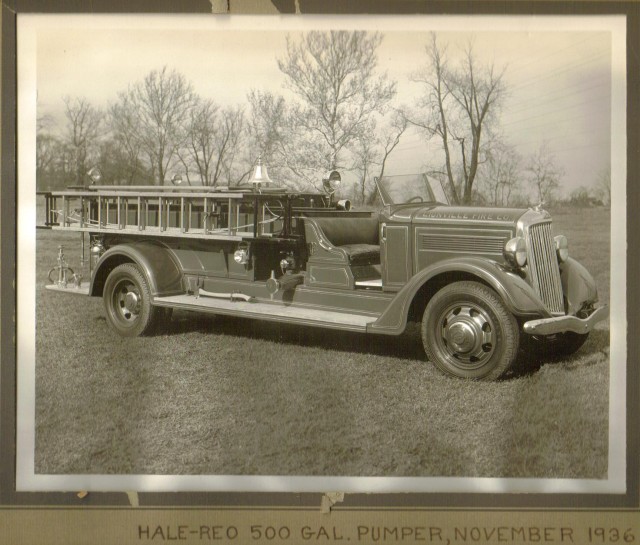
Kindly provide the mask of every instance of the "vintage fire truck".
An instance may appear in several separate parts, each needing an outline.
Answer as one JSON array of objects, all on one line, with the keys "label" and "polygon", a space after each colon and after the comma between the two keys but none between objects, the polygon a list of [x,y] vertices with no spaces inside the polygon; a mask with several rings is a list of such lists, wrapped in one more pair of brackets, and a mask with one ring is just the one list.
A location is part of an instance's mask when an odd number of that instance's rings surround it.
[{"label": "vintage fire truck", "polygon": [[46,228],[80,232],[83,259],[88,242],[89,274],[73,273],[60,247],[58,265],[51,270],[49,290],[102,297],[108,322],[122,336],[148,335],[171,318],[172,308],[384,335],[400,335],[410,321],[420,323],[426,357],[445,373],[462,378],[492,380],[504,375],[516,361],[520,347],[548,346],[565,355],[580,349],[594,325],[608,316],[608,306],[599,305],[595,282],[585,268],[569,256],[567,240],[563,235],[553,236],[551,216],[541,208],[513,209],[449,206],[427,175],[384,177],[376,182],[383,207],[378,211],[354,211],[348,202],[333,198],[341,176],[335,172],[323,179],[325,192],[295,192],[274,186],[262,164],[258,163],[251,183],[236,188],[119,186],[96,185],[43,194],[46,206]]}]

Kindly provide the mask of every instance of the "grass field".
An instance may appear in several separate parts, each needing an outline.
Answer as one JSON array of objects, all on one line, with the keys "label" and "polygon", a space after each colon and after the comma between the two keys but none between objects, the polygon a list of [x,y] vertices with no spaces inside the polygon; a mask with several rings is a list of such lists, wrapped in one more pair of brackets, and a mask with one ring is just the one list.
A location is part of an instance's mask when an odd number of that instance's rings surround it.
[{"label": "grass field", "polygon": [[[478,383],[446,378],[425,360],[417,329],[412,327],[402,337],[368,336],[225,317],[217,317],[175,312],[168,331],[155,337],[122,339],[107,326],[101,300],[70,296],[44,291],[46,272],[54,265],[57,246],[63,242],[72,267],[79,248],[78,235],[38,230],[37,253],[36,473],[347,475],[605,478],[607,473],[609,340],[608,321],[595,330],[582,350],[568,360],[534,362],[500,383]],[[554,211],[555,231],[569,236],[571,252],[596,276],[602,300],[609,299],[609,211],[601,209]]]}]

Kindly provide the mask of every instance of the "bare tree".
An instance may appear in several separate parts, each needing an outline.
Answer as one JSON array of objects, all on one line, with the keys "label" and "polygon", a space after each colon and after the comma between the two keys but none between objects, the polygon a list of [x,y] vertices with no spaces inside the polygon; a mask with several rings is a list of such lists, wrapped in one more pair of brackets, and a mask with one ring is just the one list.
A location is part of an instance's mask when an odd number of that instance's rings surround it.
[{"label": "bare tree", "polygon": [[38,133],[50,133],[55,124],[53,117],[49,114],[38,114],[36,121],[36,128]]},{"label": "bare tree", "polygon": [[[473,187],[479,167],[484,134],[488,129],[505,95],[505,87],[503,81],[504,70],[497,70],[494,65],[482,66],[475,57],[472,43],[468,44],[464,52],[463,60],[457,68],[450,65],[447,56],[447,48],[439,45],[436,34],[432,33],[426,51],[429,62],[427,66],[412,76],[412,80],[422,85],[423,92],[416,105],[418,110],[411,121],[424,130],[429,138],[436,137],[440,140],[444,154],[444,171],[454,202],[471,203]],[[455,163],[459,165],[461,176],[461,193],[456,186]]]},{"label": "bare tree", "polygon": [[184,167],[188,183],[191,185],[191,172],[195,171],[199,177],[202,185],[214,185],[217,180],[216,172],[214,172],[214,156],[216,144],[216,129],[219,107],[212,99],[198,99],[197,103],[191,108],[186,129],[186,136],[183,143],[184,147],[177,152],[180,160]]},{"label": "bare tree", "polygon": [[65,96],[63,100],[65,107],[65,115],[67,122],[65,138],[65,142],[73,154],[73,158],[75,177],[75,183],[79,185],[83,184],[88,167],[87,162],[89,157],[96,149],[103,114],[97,109],[84,97],[73,97]]},{"label": "bare tree", "polygon": [[322,177],[317,175],[323,160],[314,155],[318,150],[306,141],[308,134],[297,122],[299,107],[286,101],[284,97],[268,92],[252,90],[247,97],[250,105],[247,127],[249,141],[247,148],[253,151],[242,160],[247,165],[249,174],[259,154],[269,169],[270,177],[279,184],[294,189],[313,187],[320,190]]},{"label": "bare tree", "polygon": [[248,131],[258,152],[269,165],[276,162],[271,160],[282,152],[282,148],[289,136],[290,131],[289,122],[290,110],[287,106],[285,98],[279,95],[254,89],[250,91],[247,98],[250,108],[249,112]]},{"label": "bare tree", "polygon": [[610,206],[611,202],[611,173],[609,168],[604,168],[599,174],[596,181],[595,193],[605,206]]},{"label": "bare tree", "polygon": [[548,204],[553,202],[560,182],[564,174],[564,170],[557,164],[555,156],[551,152],[547,142],[543,142],[533,155],[529,159],[526,168],[529,181],[533,188],[534,194],[534,198],[539,202]]},{"label": "bare tree", "polygon": [[141,158],[140,153],[130,147],[125,139],[121,139],[119,135],[111,134],[109,138],[104,139],[100,144],[99,157],[98,163],[105,182],[114,185],[150,185],[154,184],[154,177],[152,172],[148,165]]},{"label": "bare tree", "polygon": [[137,131],[136,118],[134,111],[134,104],[130,101],[121,101],[110,106],[108,117],[108,123],[110,128],[111,138],[103,147],[101,165],[104,170],[103,174],[115,183],[120,184],[130,185],[146,181],[150,174],[153,179],[152,161],[147,169],[144,159],[148,159],[140,145],[140,136]]},{"label": "bare tree", "polygon": [[198,99],[197,104],[191,109],[190,116],[185,125],[185,136],[182,148],[178,150],[178,156],[184,168],[188,183],[192,183],[191,174],[195,173],[202,185],[215,187],[222,183],[228,185],[236,183],[246,174],[238,174],[238,170],[243,167],[236,164],[245,130],[245,117],[244,110],[240,107],[231,107],[221,108],[211,99]]},{"label": "bare tree", "polygon": [[74,174],[74,183],[76,170],[75,159],[77,155],[67,142],[53,132],[56,130],[54,118],[47,114],[37,116],[36,149],[36,183],[39,190],[61,189],[68,185],[72,174]]},{"label": "bare tree", "polygon": [[594,200],[591,195],[590,189],[582,185],[570,192],[569,201],[572,206],[581,207],[587,207],[592,205]]},{"label": "bare tree", "polygon": [[54,169],[55,163],[61,143],[50,131],[53,124],[53,120],[50,115],[46,114],[37,116],[36,149],[36,176],[37,184],[39,189],[46,185],[51,185],[51,180]]},{"label": "bare tree", "polygon": [[126,116],[119,128],[126,134],[126,139],[133,143],[150,162],[157,184],[162,185],[168,172],[177,159],[177,152],[185,138],[183,123],[194,105],[196,97],[191,85],[182,74],[174,70],[170,71],[165,66],[163,69],[150,72],[143,80],[129,87],[128,91],[120,93],[118,101],[112,112]]},{"label": "bare tree", "polygon": [[240,163],[244,165],[246,174],[239,182],[244,182],[250,173],[258,157],[258,155],[267,166],[270,174],[279,184],[290,187],[294,186],[287,179],[288,171],[286,167],[288,153],[287,146],[292,140],[292,129],[289,123],[290,110],[284,97],[268,92],[252,89],[247,96],[249,106],[246,125],[247,142],[246,151],[240,159]]},{"label": "bare tree", "polygon": [[521,157],[514,148],[502,142],[497,142],[487,151],[485,164],[478,174],[478,186],[486,201],[495,206],[508,206],[512,204],[512,199],[518,190],[521,177]]},{"label": "bare tree", "polygon": [[278,66],[287,77],[286,84],[301,100],[299,106],[291,110],[295,125],[304,132],[304,141],[300,142],[290,166],[301,174],[303,167],[321,171],[344,168],[347,164],[348,151],[357,141],[373,131],[375,115],[382,114],[396,92],[396,84],[387,80],[386,75],[377,75],[377,51],[382,39],[381,34],[357,31],[306,32],[298,42],[287,36],[287,52],[284,58],[278,60]]},{"label": "bare tree", "polygon": [[360,138],[354,150],[354,162],[353,169],[357,174],[357,182],[355,183],[354,198],[356,203],[360,204],[365,203],[370,192],[370,181],[373,176],[372,171],[377,168],[378,164],[377,160],[379,151],[380,142],[378,138]]},{"label": "bare tree", "polygon": [[396,111],[387,126],[383,127],[382,131],[383,136],[367,135],[358,139],[358,144],[354,150],[354,162],[353,169],[357,172],[358,178],[357,187],[358,191],[357,200],[360,204],[370,202],[375,196],[375,188],[372,189],[371,182],[376,178],[380,178],[384,175],[387,161],[391,154],[398,145],[402,136],[408,127],[408,120],[402,112]]},{"label": "bare tree", "polygon": [[37,133],[36,138],[36,176],[39,177],[50,169],[53,164],[56,157],[56,149],[58,142],[56,138],[50,134],[46,133]]},{"label": "bare tree", "polygon": [[221,180],[228,185],[236,185],[247,176],[248,172],[238,160],[243,156],[242,150],[245,137],[245,129],[246,121],[244,109],[240,106],[224,108],[221,112],[220,119],[216,133],[216,168],[214,180],[214,186]]}]

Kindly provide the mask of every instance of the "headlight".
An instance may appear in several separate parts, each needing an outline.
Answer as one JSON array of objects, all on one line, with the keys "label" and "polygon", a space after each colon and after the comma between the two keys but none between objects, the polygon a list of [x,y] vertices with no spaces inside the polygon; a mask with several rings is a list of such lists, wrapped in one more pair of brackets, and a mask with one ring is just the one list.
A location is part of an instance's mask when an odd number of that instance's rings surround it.
[{"label": "headlight", "polygon": [[527,262],[526,241],[521,237],[516,237],[509,240],[505,245],[503,253],[507,261],[513,266],[521,268],[525,266]]},{"label": "headlight", "polygon": [[564,262],[568,259],[569,255],[568,246],[568,242],[567,238],[563,235],[557,235],[554,240],[557,256],[560,263]]},{"label": "headlight", "polygon": [[93,166],[87,173],[91,180],[91,184],[96,184],[101,181],[102,177],[102,175],[100,170],[97,166]]}]

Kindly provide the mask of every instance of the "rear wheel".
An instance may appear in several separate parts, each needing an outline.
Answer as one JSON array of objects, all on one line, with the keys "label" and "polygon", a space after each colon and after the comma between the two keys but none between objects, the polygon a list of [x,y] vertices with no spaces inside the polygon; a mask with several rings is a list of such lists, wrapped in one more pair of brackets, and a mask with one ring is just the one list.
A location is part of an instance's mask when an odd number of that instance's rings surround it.
[{"label": "rear wheel", "polygon": [[513,364],[517,355],[519,340],[519,332],[518,323],[494,290],[477,282],[463,281],[451,284],[443,288],[432,297],[425,310],[422,322],[422,340],[429,360],[445,373],[456,377],[480,380],[495,380],[504,374]]},{"label": "rear wheel", "polygon": [[148,334],[152,332],[170,316],[170,311],[151,305],[151,293],[147,280],[137,265],[130,263],[125,263],[114,268],[108,276],[104,286],[103,297],[107,318],[110,323],[119,334],[130,337]]}]

